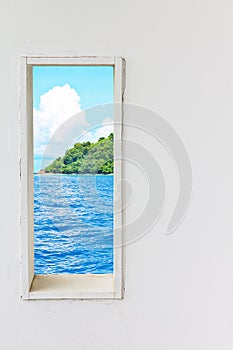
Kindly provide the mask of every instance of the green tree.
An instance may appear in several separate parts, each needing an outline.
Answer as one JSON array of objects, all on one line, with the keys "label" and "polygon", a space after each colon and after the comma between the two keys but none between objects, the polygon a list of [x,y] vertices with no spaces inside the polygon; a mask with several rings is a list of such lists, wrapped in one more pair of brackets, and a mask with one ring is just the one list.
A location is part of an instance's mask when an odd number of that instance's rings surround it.
[{"label": "green tree", "polygon": [[114,136],[112,132],[107,138],[101,137],[99,139],[96,143],[90,143],[89,141],[81,143],[79,142],[77,143],[71,148],[66,151],[64,157],[59,157],[43,170],[47,173],[82,174],[108,174],[113,173],[114,169],[113,154],[113,142]]}]

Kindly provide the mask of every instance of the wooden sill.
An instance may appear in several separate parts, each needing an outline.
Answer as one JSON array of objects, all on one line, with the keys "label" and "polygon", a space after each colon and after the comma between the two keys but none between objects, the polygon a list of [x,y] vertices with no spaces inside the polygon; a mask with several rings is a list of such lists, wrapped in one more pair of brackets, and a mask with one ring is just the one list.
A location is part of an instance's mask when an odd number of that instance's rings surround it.
[{"label": "wooden sill", "polygon": [[35,275],[29,292],[27,295],[23,295],[23,299],[115,299],[114,286],[114,275],[112,274],[66,274],[61,274],[59,275]]}]

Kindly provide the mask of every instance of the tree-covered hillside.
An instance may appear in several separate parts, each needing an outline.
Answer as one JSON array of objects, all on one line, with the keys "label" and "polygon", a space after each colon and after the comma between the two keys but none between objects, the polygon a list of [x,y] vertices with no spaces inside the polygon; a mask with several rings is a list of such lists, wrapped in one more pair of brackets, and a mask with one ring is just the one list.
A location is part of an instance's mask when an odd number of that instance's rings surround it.
[{"label": "tree-covered hillside", "polygon": [[113,132],[106,138],[102,137],[95,143],[86,142],[80,143],[76,143],[73,147],[66,151],[65,155],[63,157],[59,157],[43,170],[43,172],[48,173],[78,174],[108,174],[113,173]]}]

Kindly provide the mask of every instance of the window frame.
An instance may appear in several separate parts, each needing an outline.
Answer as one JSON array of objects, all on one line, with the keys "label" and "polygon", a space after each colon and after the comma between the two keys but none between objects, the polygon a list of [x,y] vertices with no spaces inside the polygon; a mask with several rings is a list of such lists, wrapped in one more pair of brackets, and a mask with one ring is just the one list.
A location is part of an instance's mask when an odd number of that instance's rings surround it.
[{"label": "window frame", "polygon": [[[37,299],[122,299],[124,294],[124,252],[123,229],[123,216],[122,212],[123,206],[122,173],[123,173],[122,158],[123,99],[125,84],[125,60],[121,57],[50,57],[24,56],[20,58],[20,97],[19,101],[20,117],[20,186],[21,208],[20,220],[21,238],[21,297],[26,300]],[[118,183],[117,192],[121,199],[114,206],[114,273],[106,275],[89,274],[61,275],[34,275],[34,192],[33,169],[33,81],[32,66],[49,66],[47,65],[56,66],[67,66],[71,65],[76,66],[114,66],[114,72],[114,187],[114,193],[116,193],[116,186]],[[116,226],[119,230],[116,236]]]}]

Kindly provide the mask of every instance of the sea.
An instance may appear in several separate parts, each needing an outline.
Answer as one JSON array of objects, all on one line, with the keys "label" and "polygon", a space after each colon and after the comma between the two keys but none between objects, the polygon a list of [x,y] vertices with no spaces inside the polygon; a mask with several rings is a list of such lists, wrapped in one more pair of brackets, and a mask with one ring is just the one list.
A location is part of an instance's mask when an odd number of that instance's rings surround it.
[{"label": "sea", "polygon": [[34,174],[34,262],[35,274],[84,274],[88,273],[97,274],[104,274],[113,273],[113,222],[114,216],[113,211],[114,175],[74,175],[48,174],[42,175]]}]

